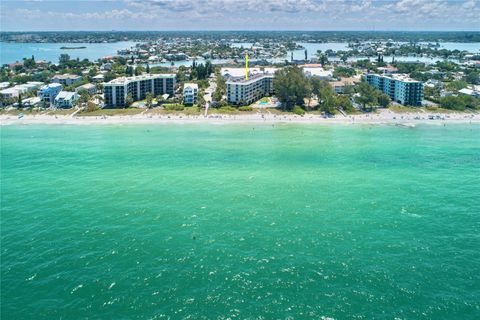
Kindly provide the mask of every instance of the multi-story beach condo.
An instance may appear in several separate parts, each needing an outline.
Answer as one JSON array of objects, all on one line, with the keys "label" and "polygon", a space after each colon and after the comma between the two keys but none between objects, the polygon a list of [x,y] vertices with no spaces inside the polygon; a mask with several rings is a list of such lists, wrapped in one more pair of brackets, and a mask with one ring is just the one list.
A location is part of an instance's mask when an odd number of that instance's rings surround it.
[{"label": "multi-story beach condo", "polygon": [[148,92],[151,92],[153,96],[168,94],[173,95],[175,92],[175,87],[176,83],[175,74],[147,74],[133,77],[123,77],[112,80],[108,83],[104,83],[104,101],[106,107],[124,107],[126,98],[130,93],[134,101],[145,99]]},{"label": "multi-story beach condo", "polygon": [[367,82],[368,83],[388,95],[389,95],[392,100],[404,105],[421,106],[423,98],[423,83],[410,78],[406,75],[398,74],[387,75],[367,74],[364,77]]},{"label": "multi-story beach condo", "polygon": [[227,102],[236,105],[246,104],[250,104],[258,100],[267,95],[273,94],[273,82],[274,74],[264,73],[262,74],[257,74],[250,76],[246,79],[245,77],[231,78],[227,81]]},{"label": "multi-story beach condo", "polygon": [[198,99],[198,84],[192,83],[186,83],[184,84],[183,95],[183,100],[184,104],[196,104]]},{"label": "multi-story beach condo", "polygon": [[62,85],[58,83],[52,83],[41,87],[38,92],[37,95],[41,100],[44,104],[49,105],[53,104],[56,97],[60,92],[62,89]]}]

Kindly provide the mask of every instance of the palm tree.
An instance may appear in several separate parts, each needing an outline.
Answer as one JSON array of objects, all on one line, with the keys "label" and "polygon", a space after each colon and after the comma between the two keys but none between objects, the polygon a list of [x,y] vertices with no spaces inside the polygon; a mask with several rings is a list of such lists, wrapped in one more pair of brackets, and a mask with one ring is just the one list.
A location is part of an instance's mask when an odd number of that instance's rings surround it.
[{"label": "palm tree", "polygon": [[146,104],[148,109],[149,109],[153,106],[152,105],[153,96],[151,92],[147,92],[146,97]]},{"label": "palm tree", "polygon": [[328,63],[328,58],[326,54],[321,51],[323,50],[318,50],[316,54],[317,59],[319,60],[320,64],[324,65]]},{"label": "palm tree", "polygon": [[103,95],[98,95],[97,98],[101,106],[103,107],[104,98]]}]

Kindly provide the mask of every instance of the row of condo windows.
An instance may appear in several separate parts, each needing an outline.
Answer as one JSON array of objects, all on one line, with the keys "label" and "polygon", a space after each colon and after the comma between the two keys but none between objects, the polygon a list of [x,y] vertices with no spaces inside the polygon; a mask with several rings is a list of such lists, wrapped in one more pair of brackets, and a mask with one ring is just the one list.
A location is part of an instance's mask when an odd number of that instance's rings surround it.
[{"label": "row of condo windows", "polygon": [[229,91],[227,94],[239,96],[237,95],[247,96],[271,93],[271,91],[270,90],[266,90],[262,88],[256,88],[258,89],[254,89],[245,91]]}]

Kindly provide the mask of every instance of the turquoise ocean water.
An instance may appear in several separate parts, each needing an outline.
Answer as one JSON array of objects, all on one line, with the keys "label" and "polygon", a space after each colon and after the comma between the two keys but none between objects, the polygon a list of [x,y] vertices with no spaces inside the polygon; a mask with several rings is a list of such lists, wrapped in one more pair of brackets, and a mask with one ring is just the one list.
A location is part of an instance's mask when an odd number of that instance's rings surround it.
[{"label": "turquoise ocean water", "polygon": [[480,125],[422,126],[410,129],[388,126],[240,125],[72,126],[1,126],[1,319],[401,319],[480,319]]}]

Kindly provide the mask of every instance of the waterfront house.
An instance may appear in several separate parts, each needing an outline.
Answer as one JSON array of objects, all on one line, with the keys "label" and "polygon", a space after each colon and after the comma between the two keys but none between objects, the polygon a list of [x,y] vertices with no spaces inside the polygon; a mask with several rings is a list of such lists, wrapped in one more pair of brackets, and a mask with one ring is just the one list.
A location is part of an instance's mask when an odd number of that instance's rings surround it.
[{"label": "waterfront house", "polygon": [[110,71],[112,68],[112,63],[108,62],[107,63],[103,63],[100,67],[100,70],[105,71]]},{"label": "waterfront house", "polygon": [[436,88],[441,89],[443,88],[443,82],[439,80],[433,79],[428,79],[424,84],[424,86],[432,88]]},{"label": "waterfront house", "polygon": [[471,96],[475,98],[480,98],[480,86],[469,86],[466,88],[464,88],[458,91],[459,94],[464,95]]},{"label": "waterfront house", "polygon": [[4,98],[8,99],[17,98],[19,95],[19,90],[17,90],[14,88],[9,88],[1,90],[0,91],[0,95]]},{"label": "waterfront house", "polygon": [[60,75],[56,75],[53,77],[52,78],[52,82],[55,83],[59,83],[66,86],[70,86],[77,82],[82,80],[82,77],[78,75],[70,74],[64,74]]},{"label": "waterfront house", "polygon": [[331,80],[333,76],[333,72],[330,70],[324,70],[323,68],[319,67],[303,67],[303,73],[308,77],[317,77],[321,79],[322,80]]},{"label": "waterfront house", "polygon": [[80,91],[84,90],[88,92],[90,95],[94,95],[96,92],[96,87],[95,85],[91,83],[87,83],[87,84],[82,85],[76,88],[75,91],[78,94],[80,94]]},{"label": "waterfront house", "polygon": [[60,91],[54,100],[54,106],[57,108],[72,108],[74,103],[79,97],[77,93],[76,92]]},{"label": "waterfront house", "polygon": [[362,81],[358,78],[354,77],[349,77],[351,78],[342,78],[338,81],[333,81],[329,82],[330,87],[331,86],[335,93],[339,94],[343,94],[346,86],[353,86]]},{"label": "waterfront house", "polygon": [[36,107],[40,104],[41,100],[39,97],[29,97],[31,98],[23,99],[22,101],[22,105],[26,107]]},{"label": "waterfront house", "polygon": [[92,81],[98,83],[100,83],[104,81],[104,75],[102,74],[97,74],[99,75],[94,75],[96,76],[92,77]]},{"label": "waterfront house", "polygon": [[0,91],[0,95],[5,98],[16,98],[23,94],[37,90],[44,83],[40,82],[27,82],[27,83],[15,86],[10,88],[4,89]]},{"label": "waterfront house", "polygon": [[55,98],[59,93],[62,89],[62,85],[58,83],[50,83],[52,84],[45,85],[40,88],[37,94],[37,95],[46,106],[48,105],[49,106],[54,103]]},{"label": "waterfront house", "polygon": [[197,104],[198,98],[198,84],[194,83],[186,83],[184,84],[183,93],[183,100],[184,104],[190,105]]}]

